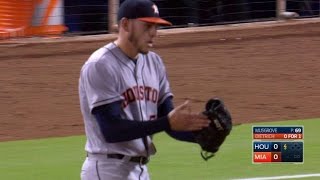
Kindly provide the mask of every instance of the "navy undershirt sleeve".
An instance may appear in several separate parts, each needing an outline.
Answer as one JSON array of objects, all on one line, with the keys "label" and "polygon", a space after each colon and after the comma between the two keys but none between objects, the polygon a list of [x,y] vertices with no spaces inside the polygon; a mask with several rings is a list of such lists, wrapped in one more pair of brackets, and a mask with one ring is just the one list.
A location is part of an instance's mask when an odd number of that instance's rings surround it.
[{"label": "navy undershirt sleeve", "polygon": [[121,111],[122,111],[121,106],[121,101],[117,101],[110,104],[104,105],[94,108],[92,112],[96,119],[99,125],[101,131],[104,137],[107,142],[112,143],[127,141],[132,140],[154,134],[163,131],[171,129],[169,123],[167,116],[164,116],[155,120],[149,121],[130,120],[122,119],[120,115]]},{"label": "navy undershirt sleeve", "polygon": [[170,128],[169,121],[167,115],[173,109],[172,97],[168,97],[158,108],[158,119],[150,121],[129,120],[121,118],[120,113],[122,111],[121,106],[121,101],[114,102],[106,105],[104,105],[94,108],[92,112],[96,119],[99,125],[101,131],[106,141],[110,143],[114,143],[119,142],[128,141],[154,134],[162,131],[166,131],[170,136],[178,140],[190,142],[195,142],[193,133],[191,132],[172,131]]},{"label": "navy undershirt sleeve", "polygon": [[[168,134],[172,137],[178,140],[183,141],[191,142],[195,142],[194,134],[191,132],[174,131],[170,129],[167,129],[166,132]],[[174,109],[173,103],[172,101],[172,97],[169,97],[159,106],[158,111],[158,117],[166,117],[170,112],[170,111]]]}]

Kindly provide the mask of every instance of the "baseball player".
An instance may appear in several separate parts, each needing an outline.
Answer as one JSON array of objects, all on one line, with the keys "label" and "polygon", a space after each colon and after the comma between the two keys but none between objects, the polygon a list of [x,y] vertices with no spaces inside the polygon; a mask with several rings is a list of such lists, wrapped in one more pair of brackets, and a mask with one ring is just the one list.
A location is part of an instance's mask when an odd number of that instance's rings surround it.
[{"label": "baseball player", "polygon": [[151,0],[126,0],[119,6],[118,19],[119,34],[117,39],[94,52],[82,67],[79,80],[79,94],[81,110],[83,116],[87,141],[85,147],[87,155],[82,167],[81,180],[143,180],[150,179],[146,165],[150,156],[157,152],[150,136],[161,131],[165,131],[170,135],[178,140],[194,142],[193,132],[209,126],[209,120],[201,114],[194,114],[186,110],[190,107],[187,101],[174,109],[172,101],[173,96],[171,92],[164,65],[161,58],[155,53],[148,50],[153,46],[159,24],[165,26],[171,25],[171,23],[159,17],[158,7]]}]

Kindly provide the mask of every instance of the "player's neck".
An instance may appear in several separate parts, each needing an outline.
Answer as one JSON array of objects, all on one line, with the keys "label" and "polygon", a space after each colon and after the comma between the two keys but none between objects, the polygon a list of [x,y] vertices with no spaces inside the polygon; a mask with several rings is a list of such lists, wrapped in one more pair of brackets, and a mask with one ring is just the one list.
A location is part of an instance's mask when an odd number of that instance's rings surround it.
[{"label": "player's neck", "polygon": [[118,40],[114,41],[114,44],[120,48],[126,56],[127,55],[130,59],[134,60],[137,59],[138,55],[138,51],[134,49],[136,48],[132,47],[132,45],[133,44],[124,42],[120,39],[116,39]]}]

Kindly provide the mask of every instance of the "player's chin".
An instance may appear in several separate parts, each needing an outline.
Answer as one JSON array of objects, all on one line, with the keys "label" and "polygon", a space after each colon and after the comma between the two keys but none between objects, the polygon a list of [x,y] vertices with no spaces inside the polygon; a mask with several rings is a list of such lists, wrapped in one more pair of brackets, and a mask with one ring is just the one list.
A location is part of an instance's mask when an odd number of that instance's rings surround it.
[{"label": "player's chin", "polygon": [[140,48],[140,53],[145,54],[147,54],[149,52],[149,48],[147,47],[143,47],[145,48]]}]

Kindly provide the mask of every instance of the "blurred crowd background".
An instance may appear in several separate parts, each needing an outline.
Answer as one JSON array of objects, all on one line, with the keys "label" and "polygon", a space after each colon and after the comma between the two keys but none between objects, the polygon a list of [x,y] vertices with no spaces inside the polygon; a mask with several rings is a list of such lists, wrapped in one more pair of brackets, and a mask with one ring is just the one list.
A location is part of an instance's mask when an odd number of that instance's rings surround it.
[{"label": "blurred crowd background", "polygon": [[[274,20],[276,16],[276,0],[152,0],[157,4],[160,11],[160,15],[173,23],[174,27],[199,26],[232,23],[237,22],[235,23],[266,20]],[[108,29],[108,0],[64,0],[64,12],[65,14],[64,21],[70,32],[95,33],[105,33]],[[287,11],[297,12],[302,17],[319,17],[320,11],[319,13],[320,0],[287,0]],[[124,0],[120,0],[121,4]]]}]

